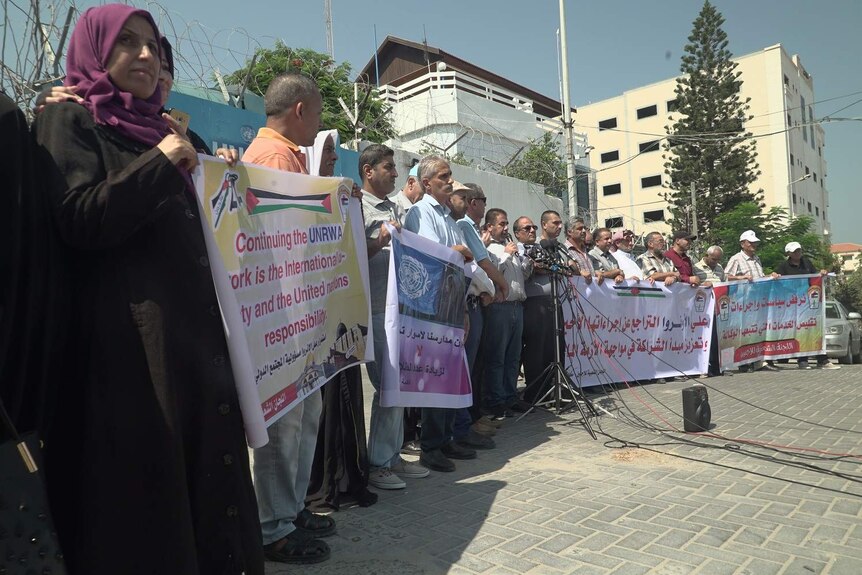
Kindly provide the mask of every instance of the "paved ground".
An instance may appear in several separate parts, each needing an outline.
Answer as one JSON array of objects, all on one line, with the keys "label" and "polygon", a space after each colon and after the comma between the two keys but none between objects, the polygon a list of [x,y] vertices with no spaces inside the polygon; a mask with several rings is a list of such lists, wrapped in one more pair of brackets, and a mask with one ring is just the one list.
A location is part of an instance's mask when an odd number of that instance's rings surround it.
[{"label": "paved ground", "polygon": [[[267,563],[267,574],[551,574],[801,574],[862,575],[862,366],[844,366],[839,370],[798,370],[793,367],[777,373],[763,372],[702,380],[707,384],[717,439],[652,431],[653,427],[681,426],[681,382],[647,385],[594,398],[614,415],[591,421],[600,438],[593,442],[575,415],[531,414],[521,421],[507,420],[496,439],[498,447],[474,461],[458,462],[456,473],[433,473],[428,479],[408,480],[407,490],[381,493],[377,505],[337,512],[338,534],[328,540],[334,552],[330,561],[305,568]],[[807,452],[777,451],[730,441],[731,437],[813,450]],[[842,458],[813,451],[856,454],[856,458]]]}]

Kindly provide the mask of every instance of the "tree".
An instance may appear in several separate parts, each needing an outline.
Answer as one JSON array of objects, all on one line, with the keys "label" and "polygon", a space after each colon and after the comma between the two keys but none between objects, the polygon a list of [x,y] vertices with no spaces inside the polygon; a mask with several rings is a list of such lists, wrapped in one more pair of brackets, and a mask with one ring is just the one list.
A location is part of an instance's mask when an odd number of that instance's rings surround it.
[{"label": "tree", "polygon": [[435,155],[443,157],[451,164],[456,164],[471,167],[474,165],[474,160],[467,158],[463,152],[458,152],[452,155],[438,148],[427,145],[425,145],[419,149],[417,153],[420,157],[431,155]]},{"label": "tree", "polygon": [[834,288],[831,297],[839,301],[850,311],[862,312],[862,267],[846,276],[837,278],[833,284]]},{"label": "tree", "polygon": [[551,133],[546,132],[542,137],[532,140],[520,156],[499,172],[504,175],[543,185],[546,193],[561,198],[566,191],[567,176],[565,163],[559,153],[558,146]]},{"label": "tree", "polygon": [[[249,76],[250,61],[242,68],[228,75],[225,80],[228,84],[241,85],[247,76],[249,77],[247,89],[263,97],[274,76],[286,72],[297,72],[314,79],[320,89],[323,100],[322,125],[328,129],[337,129],[343,142],[355,139],[354,127],[338,102],[339,96],[353,111],[354,95],[353,83],[349,80],[351,68],[348,63],[337,64],[327,55],[308,49],[293,49],[278,41],[273,49],[260,49],[256,51],[256,60]],[[361,138],[379,143],[395,135],[389,116],[388,106],[379,98],[375,89],[366,84],[359,92],[359,122],[366,127],[361,134]]]},{"label": "tree", "polygon": [[724,246],[728,256],[734,252],[733,247],[738,245],[740,235],[746,230],[753,230],[761,242],[757,251],[766,272],[771,272],[787,257],[783,249],[790,241],[798,241],[802,246],[805,257],[809,259],[817,269],[837,270],[838,262],[830,252],[829,246],[820,235],[812,232],[813,219],[807,216],[790,217],[784,208],[774,206],[764,215],[758,203],[744,202],[716,217],[713,226],[713,240],[716,245]]},{"label": "tree", "polygon": [[717,216],[723,211],[731,210],[743,202],[760,203],[763,190],[752,192],[750,188],[760,174],[756,160],[755,143],[750,132],[745,130],[744,123],[752,118],[748,113],[750,99],[740,100],[741,72],[736,71],[737,64],[732,62],[726,34],[722,29],[723,17],[707,0],[694,23],[692,32],[684,49],[681,66],[682,75],[677,81],[675,90],[678,119],[667,128],[668,139],[664,145],[665,173],[670,177],[664,197],[669,202],[670,224],[674,229],[691,228],[691,184],[695,187],[698,233],[708,241],[714,241],[713,227]]}]

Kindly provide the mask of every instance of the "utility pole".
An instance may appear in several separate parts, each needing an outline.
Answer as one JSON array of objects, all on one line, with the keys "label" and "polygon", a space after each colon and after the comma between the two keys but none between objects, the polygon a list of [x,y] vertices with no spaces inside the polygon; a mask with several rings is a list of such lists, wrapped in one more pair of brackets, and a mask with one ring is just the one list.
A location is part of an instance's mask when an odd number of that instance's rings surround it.
[{"label": "utility pole", "polygon": [[334,61],[334,49],[332,23],[332,9],[331,0],[324,0],[325,22],[327,46],[327,52],[330,58]]},{"label": "utility pole", "polygon": [[691,233],[696,236],[698,235],[698,224],[696,206],[696,197],[695,184],[693,181],[690,185],[691,205],[691,219],[692,223],[691,228]]},{"label": "utility pole", "polygon": [[574,155],[573,130],[569,92],[566,24],[564,0],[559,0],[560,22],[560,42],[562,69],[562,114],[561,118],[563,123],[566,147],[566,164],[569,218],[577,216],[578,210],[576,187],[576,175]]}]

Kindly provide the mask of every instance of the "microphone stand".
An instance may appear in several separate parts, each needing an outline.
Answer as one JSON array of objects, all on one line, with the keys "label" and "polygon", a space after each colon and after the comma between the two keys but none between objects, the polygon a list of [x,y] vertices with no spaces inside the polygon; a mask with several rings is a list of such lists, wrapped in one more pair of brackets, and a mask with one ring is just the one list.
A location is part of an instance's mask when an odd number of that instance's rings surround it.
[{"label": "microphone stand", "polygon": [[[561,311],[557,284],[566,275],[559,269],[568,269],[564,260],[562,266],[558,264],[553,265],[547,270],[551,278],[551,294],[553,305],[554,329],[554,361],[546,367],[534,381],[527,384],[527,388],[538,384],[542,390],[549,381],[551,385],[545,393],[531,405],[529,409],[516,420],[518,421],[537,407],[553,404],[555,413],[559,415],[571,409],[573,404],[579,412],[586,428],[593,439],[597,441],[597,437],[590,424],[586,413],[581,404],[585,405],[592,416],[598,417],[598,413],[590,400],[584,396],[580,389],[567,373],[561,361],[559,339],[565,335],[560,325]],[[572,399],[569,405],[563,406],[562,392],[565,387]],[[555,258],[559,259],[560,253],[555,254]],[[547,401],[553,393],[552,401]]]}]

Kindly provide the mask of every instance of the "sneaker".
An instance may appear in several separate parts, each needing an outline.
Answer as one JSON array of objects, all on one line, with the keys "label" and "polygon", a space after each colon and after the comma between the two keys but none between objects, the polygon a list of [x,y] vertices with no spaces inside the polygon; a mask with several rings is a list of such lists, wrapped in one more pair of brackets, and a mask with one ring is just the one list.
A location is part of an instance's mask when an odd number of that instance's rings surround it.
[{"label": "sneaker", "polygon": [[476,449],[492,449],[496,447],[494,440],[489,437],[479,434],[472,430],[470,430],[467,435],[456,440],[457,444],[462,447]]},{"label": "sneaker", "polygon": [[496,435],[497,431],[495,427],[491,425],[484,424],[480,421],[476,421],[470,426],[470,430],[474,431],[474,432],[487,437],[491,437]]},{"label": "sneaker", "polygon": [[422,451],[418,440],[411,440],[403,444],[400,451],[402,454],[413,455],[420,455]]},{"label": "sneaker", "polygon": [[430,473],[427,468],[424,467],[415,462],[410,462],[400,458],[399,462],[391,467],[391,471],[400,477],[409,478],[426,478]]},{"label": "sneaker", "polygon": [[430,451],[423,451],[420,456],[420,464],[429,469],[442,472],[450,472],[455,471],[455,464],[443,454],[441,449],[437,449]]},{"label": "sneaker", "polygon": [[476,423],[482,423],[480,424],[491,426],[495,428],[500,428],[502,425],[502,420],[494,420],[492,415],[484,415],[478,419]]},{"label": "sneaker", "polygon": [[440,450],[445,457],[462,460],[475,459],[477,456],[476,451],[472,448],[460,445],[456,442],[450,441],[442,446]]},{"label": "sneaker", "polygon": [[759,371],[779,371],[779,368],[778,368],[774,365],[770,363],[765,363],[760,369]]},{"label": "sneaker", "polygon": [[828,369],[832,370],[836,369],[840,369],[841,367],[832,363],[828,361],[823,363],[818,363],[818,368],[824,369]]},{"label": "sneaker", "polygon": [[370,485],[379,489],[393,490],[406,488],[406,483],[396,475],[388,468],[385,467],[376,469],[370,472],[368,481]]}]

